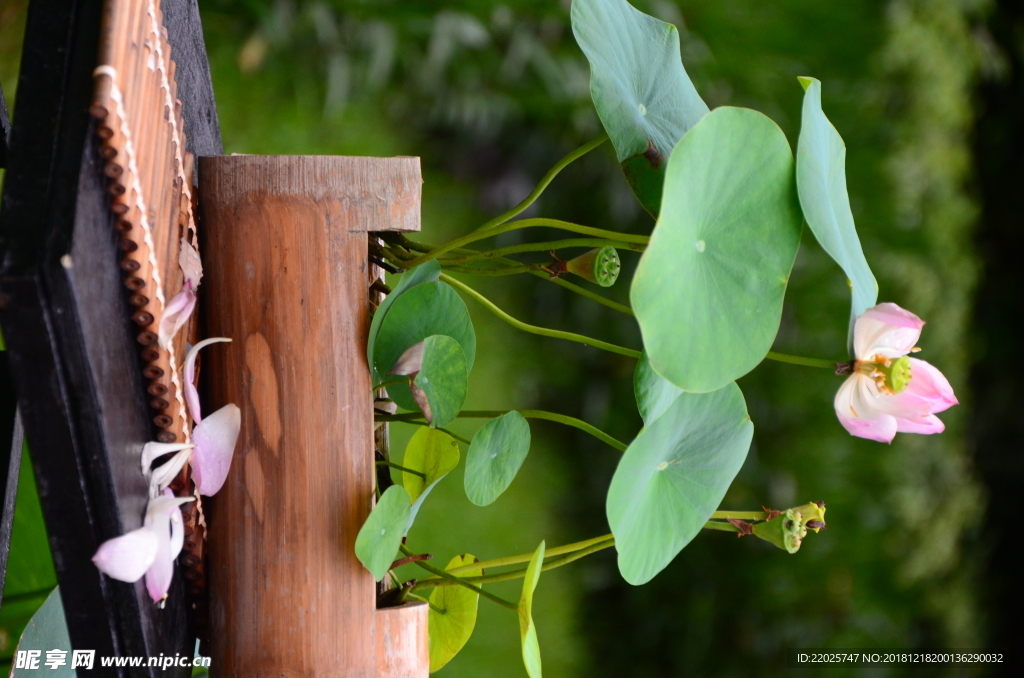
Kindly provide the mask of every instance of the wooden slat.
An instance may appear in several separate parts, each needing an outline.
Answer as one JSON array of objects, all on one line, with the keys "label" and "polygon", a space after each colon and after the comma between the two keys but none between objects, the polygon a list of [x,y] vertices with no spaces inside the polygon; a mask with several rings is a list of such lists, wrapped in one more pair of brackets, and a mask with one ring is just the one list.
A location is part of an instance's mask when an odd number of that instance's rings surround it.
[{"label": "wooden slat", "polygon": [[426,612],[422,604],[378,613],[375,609],[375,582],[354,556],[355,537],[371,509],[374,483],[372,395],[365,351],[368,316],[367,231],[418,229],[421,178],[417,158],[355,158],[320,156],[227,156],[200,159],[200,191],[207,281],[204,311],[209,335],[231,337],[234,343],[208,347],[204,380],[211,410],[232,402],[242,408],[242,431],[231,473],[209,512],[210,646],[220,676],[254,677],[372,676],[409,678],[427,675]]}]

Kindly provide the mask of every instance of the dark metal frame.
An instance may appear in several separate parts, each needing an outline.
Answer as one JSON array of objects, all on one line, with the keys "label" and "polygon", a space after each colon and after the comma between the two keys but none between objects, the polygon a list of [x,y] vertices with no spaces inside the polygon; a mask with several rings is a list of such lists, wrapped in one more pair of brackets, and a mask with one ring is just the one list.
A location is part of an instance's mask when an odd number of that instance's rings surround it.
[{"label": "dark metal frame", "polygon": [[[153,437],[126,299],[118,268],[119,256],[92,119],[89,114],[103,0],[32,1],[29,10],[0,221],[0,318],[51,545],[72,643],[76,649],[95,649],[97,656],[192,655],[194,640],[181,573],[176,576],[165,610],[155,608],[141,584],[124,584],[102,576],[89,560],[102,541],[141,526],[148,491],[138,465],[142,445]],[[163,0],[162,7],[175,61],[178,93],[183,105],[188,148],[196,157],[223,153],[196,0]],[[97,660],[93,675],[169,675],[156,669],[101,668]],[[170,675],[188,675],[190,669],[176,669]]]}]

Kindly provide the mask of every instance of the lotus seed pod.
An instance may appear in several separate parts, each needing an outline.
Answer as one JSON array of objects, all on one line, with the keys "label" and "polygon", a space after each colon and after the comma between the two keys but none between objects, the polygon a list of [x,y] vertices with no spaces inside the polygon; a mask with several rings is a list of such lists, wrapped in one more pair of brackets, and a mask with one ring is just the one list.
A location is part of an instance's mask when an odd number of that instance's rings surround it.
[{"label": "lotus seed pod", "polygon": [[770,521],[758,523],[753,526],[754,535],[792,554],[798,551],[807,532],[802,515],[798,509],[787,509],[783,514]]},{"label": "lotus seed pod", "polygon": [[805,526],[816,532],[825,527],[825,502],[812,502],[792,509],[798,512],[802,515]]},{"label": "lotus seed pod", "polygon": [[566,270],[603,287],[610,287],[616,282],[621,268],[620,258],[615,248],[607,246],[600,248],[596,248],[567,262],[566,263]]}]

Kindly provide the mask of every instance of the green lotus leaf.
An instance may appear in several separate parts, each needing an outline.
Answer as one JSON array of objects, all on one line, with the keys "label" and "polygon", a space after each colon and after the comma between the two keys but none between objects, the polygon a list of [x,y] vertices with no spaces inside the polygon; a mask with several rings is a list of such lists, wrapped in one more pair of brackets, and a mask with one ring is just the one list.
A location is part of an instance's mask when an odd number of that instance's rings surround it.
[{"label": "green lotus leaf", "polygon": [[607,497],[606,512],[615,539],[620,573],[630,584],[641,585],[653,578],[689,543],[719,506],[729,486],[744,462],[752,439],[753,429],[740,388],[734,383],[712,393],[704,394],[682,393],[660,416],[645,427],[625,452],[614,474]]},{"label": "green lotus leaf", "polygon": [[479,506],[490,505],[508,488],[525,460],[530,448],[531,436],[529,424],[518,411],[510,411],[502,416],[492,419],[482,426],[473,437],[467,455],[464,482],[466,494],[472,503]]},{"label": "green lotus leaf", "polygon": [[355,544],[355,551],[358,559],[373,575],[376,581],[381,581],[388,571],[399,549],[402,539],[406,532],[406,527],[410,513],[410,498],[408,492],[401,486],[393,485],[384,492],[359,532]]},{"label": "green lotus leaf", "polygon": [[443,431],[427,427],[420,427],[410,439],[402,461],[402,466],[423,473],[425,478],[406,472],[401,472],[401,483],[410,495],[412,503],[405,531],[408,534],[423,503],[436,484],[456,467],[461,457],[457,441]]},{"label": "green lotus leaf", "polygon": [[440,264],[435,260],[431,260],[404,273],[399,282],[391,292],[381,302],[372,318],[367,343],[367,359],[372,373],[374,384],[382,381],[384,372],[377,372],[374,360],[374,349],[377,337],[384,319],[391,306],[405,291],[419,284],[438,281],[441,271]]},{"label": "green lotus leaf", "polygon": [[432,427],[444,427],[457,417],[465,400],[468,388],[468,372],[465,354],[459,343],[453,338],[443,335],[433,335],[425,339],[422,367],[414,379],[414,384],[423,394],[427,402],[429,411],[428,421]]},{"label": "green lotus leaf", "polygon": [[805,220],[824,250],[837,262],[847,276],[852,296],[851,322],[869,308],[876,305],[878,286],[866,259],[856,229],[847,192],[845,169],[846,148],[842,138],[823,112],[821,104],[821,82],[812,78],[803,77],[798,79],[805,90],[802,113],[802,119],[796,154],[796,175],[799,198]]},{"label": "green lotus leaf", "polygon": [[[435,672],[444,666],[455,657],[472,635],[477,617],[479,594],[462,586],[439,586],[434,588],[429,598],[428,625],[430,671]],[[454,557],[447,566],[446,571],[478,562],[476,557],[467,554]],[[461,572],[460,576],[467,577],[482,576],[483,569],[472,569]]]},{"label": "green lotus leaf", "polygon": [[525,667],[530,678],[542,678],[541,658],[536,628],[532,615],[533,596],[537,586],[543,565],[546,543],[542,541],[535,552],[530,561],[524,578],[521,596],[518,606],[518,612],[523,658]]},{"label": "green lotus leaf", "polygon": [[[467,375],[472,370],[476,348],[476,337],[466,305],[453,288],[442,282],[424,282],[404,291],[390,306],[381,324],[373,350],[373,363],[378,374],[387,375],[400,356],[409,348],[433,335],[446,335],[458,342],[464,352]],[[420,409],[406,384],[388,386],[388,394],[401,408],[414,411]]]},{"label": "green lotus leaf", "polygon": [[753,110],[723,106],[708,114],[679,142],[670,159],[661,214],[631,285],[631,302],[641,329],[645,350],[654,370],[674,385],[688,392],[713,392],[745,374],[765,358],[778,331],[786,288],[800,241],[801,219],[795,186],[793,158],[784,134],[772,120]]},{"label": "green lotus leaf", "polygon": [[639,412],[647,426],[656,419],[672,404],[682,391],[656,373],[651,365],[645,352],[638,361],[634,374],[634,390]]},{"label": "green lotus leaf", "polygon": [[627,179],[637,198],[647,211],[656,217],[661,205],[665,169],[669,156],[679,140],[708,112],[708,107],[697,93],[682,64],[678,31],[674,26],[642,13],[624,0],[573,0],[571,10],[572,30],[591,67],[591,95],[598,114],[613,144]]}]

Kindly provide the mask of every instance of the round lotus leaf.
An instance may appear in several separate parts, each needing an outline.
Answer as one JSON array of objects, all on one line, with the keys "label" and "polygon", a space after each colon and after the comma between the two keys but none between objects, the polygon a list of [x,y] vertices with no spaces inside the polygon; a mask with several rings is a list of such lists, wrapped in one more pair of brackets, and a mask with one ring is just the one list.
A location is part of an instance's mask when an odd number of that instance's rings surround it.
[{"label": "round lotus leaf", "polygon": [[511,411],[484,424],[473,437],[467,455],[464,482],[466,493],[471,502],[479,506],[491,505],[509,486],[528,455],[531,441],[530,427],[525,418],[517,411]]},{"label": "round lotus leaf", "polygon": [[719,506],[726,492],[745,460],[753,434],[753,425],[748,415],[742,393],[735,383],[706,394],[681,393],[659,417],[645,427],[625,452],[612,479],[606,502],[607,517],[615,538],[620,573],[630,584],[639,585],[651,580],[691,541]]},{"label": "round lotus leaf", "polygon": [[408,442],[401,465],[409,469],[423,473],[423,477],[404,471],[400,472],[402,485],[408,492],[412,502],[405,530],[407,535],[423,503],[436,484],[456,467],[460,458],[460,451],[457,441],[443,431],[427,427],[420,427]]},{"label": "round lotus leaf", "polygon": [[708,112],[708,107],[697,93],[682,64],[678,31],[676,27],[641,12],[624,0],[572,0],[571,21],[574,35],[591,66],[591,94],[595,107],[615,149],[628,182],[640,203],[654,216],[660,208],[666,161],[679,139]]},{"label": "round lotus leaf", "polygon": [[[462,586],[439,586],[434,588],[429,597],[428,627],[430,671],[435,672],[448,663],[461,650],[473,633],[477,617],[479,594]],[[476,557],[467,554],[454,557],[444,569],[449,570],[479,562]],[[474,577],[483,575],[483,569],[471,569],[459,573],[463,577]]]},{"label": "round lotus leaf", "polygon": [[431,260],[406,272],[392,291],[382,300],[372,318],[367,343],[367,359],[372,373],[374,384],[382,381],[384,372],[377,372],[374,359],[374,349],[377,337],[384,319],[392,304],[407,290],[417,285],[427,282],[436,282],[439,278],[442,269],[436,260]]},{"label": "round lotus leaf", "polygon": [[[453,288],[442,282],[425,282],[408,289],[392,303],[383,320],[374,347],[374,365],[379,374],[386,375],[407,349],[433,335],[445,335],[454,339],[461,347],[465,356],[467,375],[472,369],[476,348],[476,337],[467,307]],[[406,383],[387,387],[389,396],[402,408],[415,411],[419,408]]]},{"label": "round lotus leaf", "polygon": [[661,213],[631,285],[631,302],[642,332],[645,350],[655,371],[674,385],[688,392],[716,391],[753,369],[769,352],[778,330],[786,288],[799,244],[802,222],[796,193],[793,158],[785,135],[771,119],[753,110],[723,106],[708,114],[679,142],[669,162]]},{"label": "round lotus leaf", "polygon": [[682,391],[657,374],[651,365],[645,352],[638,361],[634,375],[634,390],[639,412],[647,426],[656,419],[672,404]]},{"label": "round lotus leaf", "polygon": [[523,659],[525,667],[530,678],[542,678],[541,658],[536,626],[532,617],[532,602],[542,569],[545,553],[545,542],[542,541],[531,558],[524,578],[521,596],[518,606],[518,612]]},{"label": "round lotus leaf", "polygon": [[[427,405],[426,411],[420,404],[425,416],[429,412],[428,421],[432,427],[444,427],[458,416],[466,397],[468,386],[468,372],[465,354],[457,341],[449,336],[441,335],[433,335],[425,339],[422,365],[413,382],[415,386],[423,395]],[[414,390],[412,395],[416,400],[416,394]]]},{"label": "round lotus leaf", "polygon": [[359,560],[371,573],[377,582],[382,580],[394,560],[406,531],[406,527],[410,512],[410,498],[408,492],[401,486],[393,485],[384,492],[359,532],[355,544],[355,551]]}]

